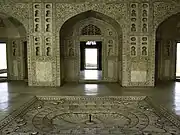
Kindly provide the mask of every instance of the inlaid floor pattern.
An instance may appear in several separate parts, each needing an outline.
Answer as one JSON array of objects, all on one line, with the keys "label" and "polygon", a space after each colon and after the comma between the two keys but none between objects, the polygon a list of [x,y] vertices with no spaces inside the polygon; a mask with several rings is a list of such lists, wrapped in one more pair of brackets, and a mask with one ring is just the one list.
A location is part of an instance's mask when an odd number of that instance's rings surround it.
[{"label": "inlaid floor pattern", "polygon": [[149,135],[180,135],[180,122],[178,118],[172,113],[152,102],[151,98],[143,96],[109,96],[105,97],[85,96],[62,96],[58,97],[35,97],[33,98],[0,122],[1,135],[84,135]]}]

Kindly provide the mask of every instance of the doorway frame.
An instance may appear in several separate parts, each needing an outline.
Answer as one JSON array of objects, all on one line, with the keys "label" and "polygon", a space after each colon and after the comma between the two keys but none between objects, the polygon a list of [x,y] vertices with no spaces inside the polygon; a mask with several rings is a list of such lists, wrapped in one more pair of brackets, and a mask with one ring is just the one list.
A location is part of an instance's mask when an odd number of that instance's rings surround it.
[{"label": "doorway frame", "polygon": [[[85,70],[101,70],[102,72],[102,42],[100,41],[94,41],[98,44],[94,45],[86,45],[86,42],[88,41],[80,41],[80,65],[80,70],[84,69]],[[88,48],[92,48],[97,49],[97,68],[91,68],[93,69],[89,68],[91,69],[86,69],[85,65],[86,61],[85,58],[86,60],[86,53],[85,53],[86,51],[85,50]],[[83,63],[82,61],[82,57],[81,59],[82,55],[84,57],[83,59]],[[81,51],[85,51],[83,52],[81,52]],[[84,68],[83,66],[84,64]]]},{"label": "doorway frame", "polygon": [[[80,42],[84,42],[91,41],[101,42],[101,46],[103,47],[101,47],[102,51],[101,58],[102,63],[101,64],[102,68],[101,72],[102,70],[102,76],[101,80],[102,80],[104,80],[104,66],[105,68],[104,63],[104,54],[103,50],[105,49],[103,43],[104,45],[104,40],[103,36],[99,36],[95,35],[93,36],[80,36],[80,37],[76,39],[76,45],[78,45],[78,52],[77,50],[78,54],[78,62],[77,60],[78,68],[78,81],[81,81],[80,75],[81,69],[81,65],[80,67],[81,61],[81,53]],[[97,82],[100,81],[100,80],[96,80]]]},{"label": "doorway frame", "polygon": [[[61,30],[60,31],[60,39],[61,37],[60,46],[61,54],[60,61],[62,66],[61,67],[62,71],[64,71],[60,73],[61,79],[60,83],[62,84],[66,82],[81,82],[80,65],[80,41],[87,41],[91,40],[96,41],[101,41],[102,43],[102,73],[101,80],[95,82],[118,82],[121,84],[122,73],[121,75],[122,68],[117,68],[122,66],[122,30],[120,34],[115,28],[114,26],[103,20],[93,17],[89,17],[87,18],[79,21],[70,29],[66,25],[62,26]],[[91,24],[96,26],[101,29],[101,33],[100,35],[96,34],[82,34],[82,29],[89,24]],[[109,56],[109,48],[113,48],[113,52]],[[71,55],[69,54],[70,48],[74,53]],[[61,34],[65,32],[66,27],[67,27],[66,34]],[[65,66],[67,66],[70,68],[65,68]],[[108,68],[110,67],[111,69]]]}]

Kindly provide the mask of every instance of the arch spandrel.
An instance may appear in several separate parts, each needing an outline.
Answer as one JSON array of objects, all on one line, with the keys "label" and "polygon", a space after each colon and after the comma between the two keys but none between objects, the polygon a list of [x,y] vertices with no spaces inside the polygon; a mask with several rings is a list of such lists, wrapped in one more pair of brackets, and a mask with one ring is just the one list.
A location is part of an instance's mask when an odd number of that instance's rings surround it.
[{"label": "arch spandrel", "polygon": [[1,5],[0,3],[0,14],[1,14],[8,17],[12,17],[14,18],[21,23],[24,27],[27,33],[28,31],[29,33],[29,10],[30,12],[29,8],[29,4],[27,3],[9,3],[6,5]]},{"label": "arch spandrel", "polygon": [[[127,4],[125,3],[115,4],[111,5],[113,4],[93,4],[89,5],[88,3],[78,4],[67,4],[63,3],[65,4],[56,4],[56,18],[57,16],[56,23],[56,27],[59,28],[61,28],[65,22],[69,20],[71,18],[75,16],[85,12],[92,11],[103,14],[109,17],[110,17],[117,22],[122,29],[122,31],[124,31],[123,29],[125,25],[125,23],[127,19],[126,13],[127,8]],[[59,33],[59,29],[58,29],[57,33]],[[117,13],[118,11],[118,15]],[[98,17],[100,17],[99,15]]]},{"label": "arch spandrel", "polygon": [[172,2],[173,3],[167,2],[169,3],[165,2],[155,2],[153,6],[154,6],[154,28],[155,32],[156,30],[161,23],[171,16],[176,14],[180,12],[180,4]]}]

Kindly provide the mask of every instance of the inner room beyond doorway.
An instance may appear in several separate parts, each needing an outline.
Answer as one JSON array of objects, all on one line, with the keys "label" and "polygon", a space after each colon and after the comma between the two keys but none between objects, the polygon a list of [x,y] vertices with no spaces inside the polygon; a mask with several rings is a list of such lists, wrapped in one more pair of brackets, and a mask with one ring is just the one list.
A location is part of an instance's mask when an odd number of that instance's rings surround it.
[{"label": "inner room beyond doorway", "polygon": [[80,80],[101,80],[102,76],[102,57],[102,44],[101,42],[91,41],[83,42],[85,41],[81,42],[80,43],[81,60],[80,71]]},{"label": "inner room beyond doorway", "polygon": [[176,79],[180,79],[180,43],[177,43],[177,47],[176,58]]},{"label": "inner room beyond doorway", "polygon": [[6,43],[0,43],[0,81],[6,79],[7,79],[7,60],[6,55],[7,57],[6,50]]}]

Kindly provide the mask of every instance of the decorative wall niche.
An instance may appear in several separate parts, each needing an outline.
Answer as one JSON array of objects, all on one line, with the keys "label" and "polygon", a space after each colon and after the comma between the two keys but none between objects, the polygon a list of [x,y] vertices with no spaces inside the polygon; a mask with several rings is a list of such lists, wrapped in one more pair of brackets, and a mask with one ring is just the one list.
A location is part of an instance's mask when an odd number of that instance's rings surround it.
[{"label": "decorative wall niche", "polygon": [[42,4],[40,3],[34,3],[33,5],[34,17],[33,15],[34,19],[34,22],[33,20],[34,26],[34,33],[35,35],[33,37],[33,39],[34,51],[33,51],[35,56],[40,56],[41,54],[41,44],[42,46],[41,36],[35,36],[37,35],[39,35],[41,33],[42,21],[41,17],[42,13],[41,12]]},{"label": "decorative wall niche", "polygon": [[45,32],[52,32],[52,3],[46,3],[45,6]]},{"label": "decorative wall niche", "polygon": [[172,43],[172,41],[170,40],[166,40],[164,47],[164,57],[167,59],[169,59],[171,55]]},{"label": "decorative wall niche", "polygon": [[113,39],[109,39],[107,43],[107,56],[112,56],[114,53],[114,43]]},{"label": "decorative wall niche", "polygon": [[46,53],[45,51],[46,56],[51,56],[52,54],[52,38],[50,36],[46,36],[45,39],[45,43]]},{"label": "decorative wall niche", "polygon": [[51,56],[51,47],[46,47],[46,56]]},{"label": "decorative wall niche", "polygon": [[17,56],[18,50],[17,43],[14,39],[12,42],[12,56],[15,57]]},{"label": "decorative wall niche", "polygon": [[34,3],[33,6],[34,14],[33,18],[34,16],[34,32],[40,32],[41,30],[41,3]]},{"label": "decorative wall niche", "polygon": [[141,6],[141,31],[144,33],[148,32],[148,28],[149,16],[149,3],[142,3]]},{"label": "decorative wall niche", "polygon": [[[131,27],[130,25],[130,31],[133,32],[137,32],[138,17],[138,3],[131,3],[130,6],[130,23]],[[132,48],[134,48],[133,46]]]},{"label": "decorative wall niche", "polygon": [[140,43],[141,47],[141,56],[148,56],[148,36],[142,36],[141,39]]},{"label": "decorative wall niche", "polygon": [[132,57],[136,57],[137,55],[137,43],[138,39],[137,41],[137,36],[130,36],[130,56]]}]

